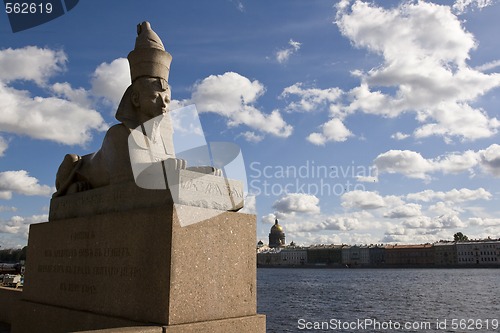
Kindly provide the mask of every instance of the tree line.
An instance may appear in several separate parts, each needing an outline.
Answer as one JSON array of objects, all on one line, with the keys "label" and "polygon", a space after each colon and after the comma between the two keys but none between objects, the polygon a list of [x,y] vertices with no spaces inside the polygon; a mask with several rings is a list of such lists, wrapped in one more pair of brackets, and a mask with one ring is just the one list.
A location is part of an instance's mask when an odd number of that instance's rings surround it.
[{"label": "tree line", "polygon": [[26,246],[21,249],[4,249],[0,250],[0,263],[17,263],[22,260],[26,260],[26,256],[27,246]]}]

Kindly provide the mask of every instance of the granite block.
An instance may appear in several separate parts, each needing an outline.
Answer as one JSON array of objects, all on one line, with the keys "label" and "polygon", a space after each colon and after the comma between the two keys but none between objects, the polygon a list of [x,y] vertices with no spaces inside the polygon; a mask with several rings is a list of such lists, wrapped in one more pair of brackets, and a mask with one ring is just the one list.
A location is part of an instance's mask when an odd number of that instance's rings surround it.
[{"label": "granite block", "polygon": [[[165,204],[156,207],[67,219],[31,225],[28,247],[28,257],[23,296],[25,300],[127,319],[139,322],[169,325],[256,315],[255,215],[218,211],[214,216],[214,210],[181,205]],[[182,227],[178,217],[179,214],[189,215],[203,221]],[[204,220],[203,216],[213,216]]]},{"label": "granite block", "polygon": [[[144,327],[146,324],[120,318],[95,314],[90,312],[74,310],[55,306],[25,301],[21,301],[16,319],[12,324],[11,333],[32,333],[36,332],[51,333],[59,333],[76,332],[90,330],[116,328],[121,332],[121,327]],[[149,331],[149,326],[145,332],[163,332],[161,327],[156,326],[156,330],[153,329]]]}]

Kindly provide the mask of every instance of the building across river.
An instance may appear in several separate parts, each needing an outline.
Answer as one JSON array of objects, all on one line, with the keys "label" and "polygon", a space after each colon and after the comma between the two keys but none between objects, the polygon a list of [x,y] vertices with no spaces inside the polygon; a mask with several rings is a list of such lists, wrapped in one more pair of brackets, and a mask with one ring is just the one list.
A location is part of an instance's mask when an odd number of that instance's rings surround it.
[{"label": "building across river", "polygon": [[399,244],[342,245],[327,244],[313,245],[305,247],[296,245],[292,242],[289,246],[285,244],[285,234],[283,228],[276,220],[269,233],[269,247],[260,241],[257,247],[257,264],[261,267],[500,267],[500,239],[493,239],[466,241],[442,241],[431,244]]}]

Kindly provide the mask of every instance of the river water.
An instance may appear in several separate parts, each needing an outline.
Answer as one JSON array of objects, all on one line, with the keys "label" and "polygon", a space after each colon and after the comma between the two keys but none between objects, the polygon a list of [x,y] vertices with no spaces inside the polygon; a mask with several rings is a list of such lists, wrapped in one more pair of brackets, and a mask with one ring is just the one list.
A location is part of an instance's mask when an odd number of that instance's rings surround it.
[{"label": "river water", "polygon": [[296,332],[500,332],[500,269],[329,269],[259,268],[257,274],[258,296],[258,312],[267,316],[267,333]]}]

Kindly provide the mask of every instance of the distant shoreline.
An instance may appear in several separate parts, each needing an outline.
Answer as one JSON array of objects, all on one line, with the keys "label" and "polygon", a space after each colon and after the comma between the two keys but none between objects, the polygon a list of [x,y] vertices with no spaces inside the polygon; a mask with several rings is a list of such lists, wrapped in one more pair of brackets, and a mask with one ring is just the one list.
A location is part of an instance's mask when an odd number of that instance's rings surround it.
[{"label": "distant shoreline", "polygon": [[421,268],[430,269],[490,269],[494,268],[496,269],[500,268],[500,265],[477,265],[479,264],[472,265],[357,265],[349,266],[337,264],[332,265],[257,265],[257,268],[294,268],[317,269],[417,269]]}]

